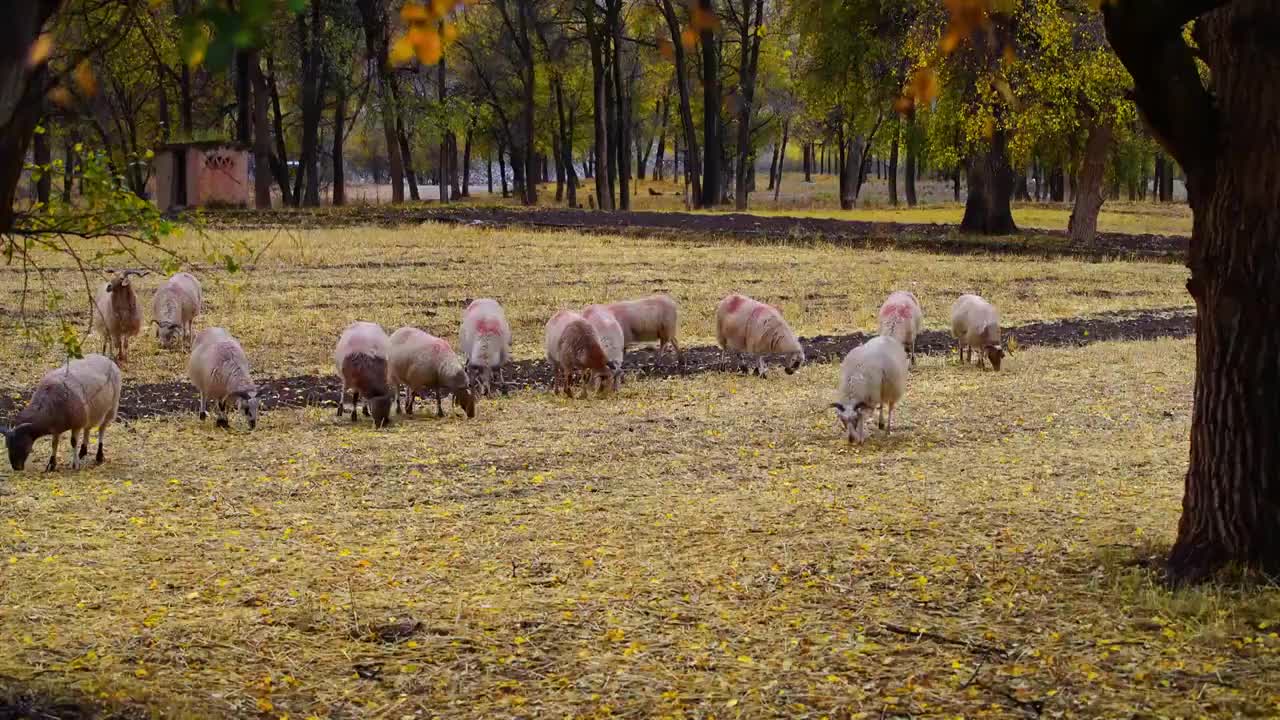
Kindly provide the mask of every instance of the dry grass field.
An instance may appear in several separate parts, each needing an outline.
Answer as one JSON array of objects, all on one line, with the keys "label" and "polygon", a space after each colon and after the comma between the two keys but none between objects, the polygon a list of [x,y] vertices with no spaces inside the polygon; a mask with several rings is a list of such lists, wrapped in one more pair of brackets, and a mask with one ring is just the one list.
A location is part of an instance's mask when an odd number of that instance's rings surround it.
[{"label": "dry grass field", "polygon": [[[1177,524],[1190,418],[1192,341],[1103,342],[1072,349],[1023,348],[998,375],[936,356],[921,358],[893,433],[850,447],[828,409],[837,368],[819,363],[767,380],[719,373],[628,383],[617,396],[580,401],[532,390],[481,403],[477,419],[416,417],[381,431],[337,419],[323,407],[267,412],[255,432],[221,431],[186,414],[137,421],[108,435],[108,464],[81,472],[0,474],[0,717],[7,693],[94,704],[131,716],[303,718],[516,717],[1254,717],[1280,714],[1280,591],[1251,584],[1168,592],[1152,568]],[[258,374],[327,373],[337,332],[352,319],[416,324],[453,339],[462,301],[485,293],[506,302],[522,358],[537,356],[543,321],[558,307],[664,289],[681,299],[686,342],[710,343],[715,299],[735,288],[778,303],[802,335],[871,329],[876,304],[891,287],[914,288],[937,329],[955,292],[978,289],[1003,307],[1007,324],[1126,310],[1187,306],[1183,267],[1153,263],[1092,263],[463,229],[434,226],[184,237],[174,248],[197,259],[240,243],[260,255],[255,266],[232,275],[202,267],[210,312],[197,325],[225,324],[243,339]],[[54,353],[25,346],[15,321],[17,275],[1,275],[6,342],[0,361],[9,392],[32,386]],[[185,358],[139,340],[129,382],[180,379]]]}]

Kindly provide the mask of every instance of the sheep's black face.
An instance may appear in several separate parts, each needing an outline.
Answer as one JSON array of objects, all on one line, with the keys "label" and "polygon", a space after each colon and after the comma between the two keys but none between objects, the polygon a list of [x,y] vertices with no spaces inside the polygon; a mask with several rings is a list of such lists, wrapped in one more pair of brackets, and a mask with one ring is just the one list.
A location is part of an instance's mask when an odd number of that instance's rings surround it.
[{"label": "sheep's black face", "polygon": [[33,447],[34,438],[19,428],[13,430],[5,429],[4,432],[9,460],[13,471],[22,471]]},{"label": "sheep's black face", "polygon": [[1000,371],[1002,360],[1005,354],[1003,348],[999,345],[994,345],[984,348],[987,357],[995,371]]},{"label": "sheep's black face", "polygon": [[237,403],[246,420],[248,426],[250,430],[255,430],[259,415],[260,402],[256,395],[246,395],[239,398]]},{"label": "sheep's black face", "polygon": [[873,410],[864,403],[860,402],[852,406],[842,403],[834,403],[830,406],[835,409],[836,414],[844,429],[848,442],[860,444],[866,440],[870,433],[869,428],[869,421]]},{"label": "sheep's black face", "polygon": [[476,413],[476,397],[469,388],[457,389],[453,394],[454,403],[463,409],[468,418],[474,418]]},{"label": "sheep's black face", "polygon": [[391,424],[390,414],[392,402],[392,395],[390,393],[383,395],[369,398],[367,401],[370,413],[373,419],[375,428],[380,428],[385,427]]},{"label": "sheep's black face", "polygon": [[181,334],[181,328],[177,324],[167,323],[157,323],[156,334],[157,339],[160,345],[165,348],[171,348],[177,341]]}]

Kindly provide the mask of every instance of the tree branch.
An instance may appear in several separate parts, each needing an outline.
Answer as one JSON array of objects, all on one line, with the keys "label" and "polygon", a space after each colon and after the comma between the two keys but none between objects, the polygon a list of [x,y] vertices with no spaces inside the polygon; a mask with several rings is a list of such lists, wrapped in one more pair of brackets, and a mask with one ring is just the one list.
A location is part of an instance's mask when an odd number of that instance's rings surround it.
[{"label": "tree branch", "polygon": [[1103,5],[1104,22],[1110,43],[1134,80],[1134,99],[1157,140],[1168,150],[1187,173],[1189,195],[1195,204],[1197,189],[1211,186],[1217,121],[1212,98],[1200,79],[1192,51],[1182,37],[1182,25],[1224,4],[1229,0],[1117,0]]}]

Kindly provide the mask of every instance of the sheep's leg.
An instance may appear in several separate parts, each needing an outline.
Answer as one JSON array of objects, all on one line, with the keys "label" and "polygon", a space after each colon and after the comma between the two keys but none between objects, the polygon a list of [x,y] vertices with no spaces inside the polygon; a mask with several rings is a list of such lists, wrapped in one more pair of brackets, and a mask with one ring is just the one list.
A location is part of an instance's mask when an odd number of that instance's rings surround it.
[{"label": "sheep's leg", "polygon": [[96,453],[96,463],[100,465],[105,461],[104,449],[103,442],[108,421],[104,421],[98,428],[98,441]]},{"label": "sheep's leg", "polygon": [[89,439],[89,433],[88,428],[85,428],[82,435],[80,446],[79,456],[81,459],[81,464],[83,465],[83,460],[87,455],[87,451]]},{"label": "sheep's leg", "polygon": [[916,342],[914,337],[911,342],[910,355],[910,363],[911,367],[915,367],[916,361]]},{"label": "sheep's leg", "polygon": [[[985,349],[983,351],[978,353],[978,364],[981,370],[986,370],[986,354]],[[970,350],[971,357],[973,353],[972,347]]]},{"label": "sheep's leg", "polygon": [[46,467],[47,472],[56,470],[57,465],[56,458],[61,437],[61,433],[56,433],[52,435],[51,443],[52,445],[52,452]]},{"label": "sheep's leg", "polygon": [[878,423],[878,427],[883,430],[886,429],[885,412],[885,408],[883,403],[878,406],[879,412]]},{"label": "sheep's leg", "polygon": [[350,418],[352,423],[357,422],[359,400],[359,395],[358,391],[354,390],[352,392],[352,408]]},{"label": "sheep's leg", "polygon": [[[344,413],[344,407],[346,392],[345,380],[342,380],[340,388],[339,399],[337,403],[337,410],[336,414],[338,417],[342,417]],[[202,399],[202,412],[201,419],[204,419],[203,408],[203,397]]]},{"label": "sheep's leg", "polygon": [[442,406],[442,401],[440,391],[440,387],[436,386],[434,389],[435,398],[437,403],[437,418],[444,417]]},{"label": "sheep's leg", "polygon": [[403,414],[402,410],[401,401],[401,394],[402,388],[397,384],[393,389],[395,396],[395,405],[394,409],[397,414]]},{"label": "sheep's leg", "polygon": [[895,408],[895,404],[890,404],[888,412],[888,419],[886,429],[886,433],[892,432],[892,426],[893,416]]},{"label": "sheep's leg", "polygon": [[670,338],[669,341],[675,353],[677,361],[677,365],[682,371],[685,366],[685,361],[683,353],[678,344],[675,338]]},{"label": "sheep's leg", "polygon": [[230,427],[229,420],[227,416],[227,402],[224,398],[217,402],[216,406],[218,413],[218,418],[215,424],[218,428],[229,429]]},{"label": "sheep's leg", "polygon": [[499,389],[500,393],[505,396],[509,393],[505,383],[504,370],[502,367],[499,367],[497,375],[498,375],[498,379]]},{"label": "sheep's leg", "polygon": [[[199,402],[199,418],[202,422],[207,419],[207,399],[204,393],[201,391]],[[341,406],[341,401],[338,405]]]},{"label": "sheep's leg", "polygon": [[416,402],[416,389],[409,385],[406,392],[406,414],[413,415],[414,410],[414,406]]},{"label": "sheep's leg", "polygon": [[757,372],[760,378],[767,378],[767,367],[764,356],[763,355],[759,356],[758,355]]},{"label": "sheep's leg", "polygon": [[[71,465],[73,469],[79,469],[80,465],[79,456],[77,452],[77,443],[79,431],[73,428],[70,432]],[[87,429],[85,433],[87,441]]]}]

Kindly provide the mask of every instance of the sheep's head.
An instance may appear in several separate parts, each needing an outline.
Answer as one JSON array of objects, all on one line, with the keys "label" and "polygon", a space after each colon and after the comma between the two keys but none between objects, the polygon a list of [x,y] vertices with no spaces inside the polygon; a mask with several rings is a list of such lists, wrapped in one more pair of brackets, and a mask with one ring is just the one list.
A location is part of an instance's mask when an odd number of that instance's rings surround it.
[{"label": "sheep's head", "polygon": [[835,409],[836,414],[845,430],[847,438],[850,443],[855,442],[861,444],[870,436],[870,421],[874,413],[874,409],[866,403],[860,401],[852,405],[845,403],[832,403],[831,407]]},{"label": "sheep's head", "polygon": [[598,392],[603,393],[611,391],[615,388],[615,378],[620,371],[619,363],[612,361],[608,361],[602,369],[594,371],[592,381],[595,388]]},{"label": "sheep's head", "polygon": [[257,389],[236,393],[236,405],[238,410],[243,413],[250,430],[255,429],[258,420],[260,408],[260,401],[257,395]]},{"label": "sheep's head", "polygon": [[784,368],[785,373],[789,375],[795,374],[804,362],[805,358],[803,350],[787,354],[787,363]]},{"label": "sheep's head", "polygon": [[476,413],[476,395],[472,393],[469,386],[454,390],[453,395],[454,404],[463,409],[468,418],[474,418]]},{"label": "sheep's head", "polygon": [[0,428],[4,435],[11,467],[15,471],[22,471],[29,456],[36,438],[29,423],[25,423],[12,428]]},{"label": "sheep's head", "polygon": [[172,348],[181,336],[182,329],[180,325],[176,323],[154,321],[156,325],[156,337],[160,345],[165,348]]},{"label": "sheep's head", "polygon": [[114,293],[131,287],[131,277],[142,277],[148,275],[149,271],[142,271],[129,269],[124,271],[114,278],[109,282],[107,288],[109,292]]},{"label": "sheep's head", "polygon": [[390,416],[392,401],[392,394],[388,392],[382,395],[369,397],[367,400],[368,408],[373,419],[375,428],[381,428],[391,425],[391,420]]},{"label": "sheep's head", "polygon": [[478,393],[489,395],[492,370],[487,366],[475,364],[468,364],[465,369],[468,380],[468,385]]},{"label": "sheep's head", "polygon": [[1001,367],[1001,363],[1005,353],[1004,349],[1000,343],[986,345],[983,349],[985,354],[995,371],[999,371]]}]

